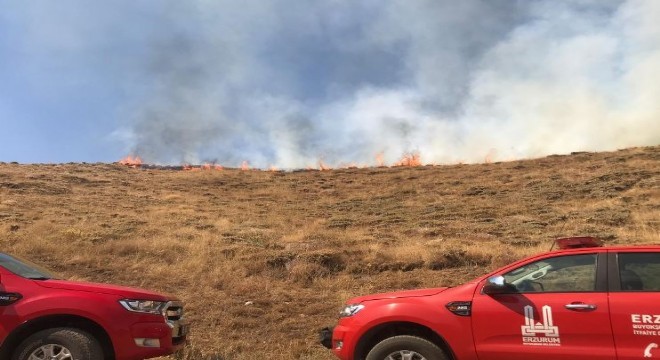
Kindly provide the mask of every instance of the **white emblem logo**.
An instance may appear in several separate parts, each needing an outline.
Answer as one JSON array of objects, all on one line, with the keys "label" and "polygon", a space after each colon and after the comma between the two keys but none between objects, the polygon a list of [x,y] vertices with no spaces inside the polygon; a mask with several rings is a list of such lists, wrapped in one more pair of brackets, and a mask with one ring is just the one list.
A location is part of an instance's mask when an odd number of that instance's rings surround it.
[{"label": "white emblem logo", "polygon": [[652,355],[651,350],[654,349],[658,348],[658,344],[654,343],[650,343],[646,348],[644,352],[644,357],[647,358],[652,358]]},{"label": "white emblem logo", "polygon": [[528,345],[551,346],[560,346],[559,327],[554,325],[551,306],[546,305],[542,307],[542,312],[543,322],[536,322],[534,315],[534,309],[531,305],[524,306],[525,324],[521,326],[521,331],[523,339],[523,344]]}]

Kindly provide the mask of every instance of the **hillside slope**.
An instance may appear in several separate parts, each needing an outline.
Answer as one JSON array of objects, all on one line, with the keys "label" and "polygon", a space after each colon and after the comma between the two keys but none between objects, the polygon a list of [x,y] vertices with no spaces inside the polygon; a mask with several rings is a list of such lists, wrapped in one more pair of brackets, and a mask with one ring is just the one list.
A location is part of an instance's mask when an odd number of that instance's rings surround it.
[{"label": "hillside slope", "polygon": [[577,234],[599,236],[609,244],[660,243],[660,146],[605,153],[583,153],[493,164],[276,172],[231,170],[213,171],[139,170],[116,164],[23,165],[0,163],[0,246],[5,251],[27,257],[71,278],[136,286],[175,293],[186,300],[188,315],[194,325],[188,358],[195,359],[214,354],[216,359],[331,359],[329,352],[317,345],[316,329],[334,323],[338,309],[348,297],[378,291],[457,284],[518,258],[548,249],[552,238]]}]

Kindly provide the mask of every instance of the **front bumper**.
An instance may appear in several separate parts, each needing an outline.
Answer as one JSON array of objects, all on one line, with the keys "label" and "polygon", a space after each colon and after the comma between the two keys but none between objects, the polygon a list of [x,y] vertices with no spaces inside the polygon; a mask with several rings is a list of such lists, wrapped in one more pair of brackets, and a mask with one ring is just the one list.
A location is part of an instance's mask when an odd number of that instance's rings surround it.
[{"label": "front bumper", "polygon": [[331,350],[336,357],[342,360],[352,360],[356,344],[358,338],[355,333],[355,328],[352,324],[352,318],[348,317],[340,320],[339,324],[333,327],[328,327],[320,330],[319,335],[319,342],[325,347]]},{"label": "front bumper", "polygon": [[136,360],[169,355],[182,349],[185,345],[189,329],[189,324],[183,316],[183,306],[180,302],[174,301],[168,303],[165,312],[159,321],[147,321],[147,317],[150,320],[156,320],[160,316],[148,315],[139,315],[139,320],[129,326],[129,331],[122,332],[121,339],[114,344],[115,348],[116,358],[126,360]]}]

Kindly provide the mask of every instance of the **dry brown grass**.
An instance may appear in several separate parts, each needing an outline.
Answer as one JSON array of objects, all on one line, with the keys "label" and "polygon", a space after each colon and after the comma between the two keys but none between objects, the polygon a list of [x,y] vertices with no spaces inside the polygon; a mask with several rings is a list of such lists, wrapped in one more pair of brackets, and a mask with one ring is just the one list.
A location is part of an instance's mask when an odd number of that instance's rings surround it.
[{"label": "dry brown grass", "polygon": [[317,345],[316,330],[335,321],[337,310],[348,297],[373,292],[457,284],[519,258],[550,248],[550,239],[575,234],[597,235],[609,244],[632,243],[660,243],[660,146],[605,153],[582,153],[531,160],[489,164],[283,172],[242,171],[194,172],[131,169],[116,164],[0,165],[0,242],[2,249],[40,262],[69,278],[144,287],[176,294],[186,300],[188,315],[194,326],[185,359],[331,359],[329,352]]}]

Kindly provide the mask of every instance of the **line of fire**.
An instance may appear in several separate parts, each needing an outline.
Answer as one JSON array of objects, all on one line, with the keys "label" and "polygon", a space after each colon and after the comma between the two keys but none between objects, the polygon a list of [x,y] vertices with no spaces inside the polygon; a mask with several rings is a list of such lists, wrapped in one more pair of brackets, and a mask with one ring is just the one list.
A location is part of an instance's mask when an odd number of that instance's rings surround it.
[{"label": "line of fire", "polygon": [[[421,156],[419,152],[406,153],[399,161],[391,165],[384,164],[383,154],[376,154],[376,166],[363,165],[359,165],[355,163],[341,165],[333,167],[320,160],[317,167],[309,167],[299,170],[317,170],[321,171],[339,169],[351,169],[377,167],[379,168],[392,167],[411,167],[424,166],[421,160]],[[199,165],[186,164],[180,165],[159,165],[146,163],[138,156],[133,156],[129,155],[116,163],[134,168],[182,171],[221,171],[228,168],[218,164],[207,163]],[[248,161],[243,161],[241,165],[238,169],[242,170],[277,171],[281,170],[273,166],[266,169],[251,168]]]}]

